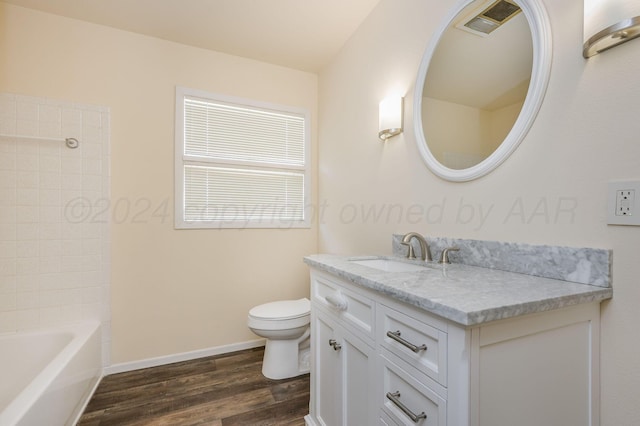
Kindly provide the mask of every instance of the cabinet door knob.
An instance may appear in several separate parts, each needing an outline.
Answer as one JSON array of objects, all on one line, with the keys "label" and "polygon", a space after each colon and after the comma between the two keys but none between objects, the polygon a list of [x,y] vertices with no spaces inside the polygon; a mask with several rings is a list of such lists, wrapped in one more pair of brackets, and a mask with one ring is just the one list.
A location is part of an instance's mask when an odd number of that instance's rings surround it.
[{"label": "cabinet door knob", "polygon": [[393,393],[389,392],[385,396],[395,405],[415,423],[417,423],[422,419],[428,418],[424,411],[417,415],[414,413],[406,406],[399,400],[401,395],[399,391]]},{"label": "cabinet door knob", "polygon": [[418,346],[413,344],[401,337],[401,332],[398,330],[394,332],[390,331],[385,334],[390,338],[396,341],[404,346],[408,348],[415,353],[423,350],[427,351],[427,347],[425,344]]},{"label": "cabinet door knob", "polygon": [[341,344],[337,343],[338,342],[334,339],[330,339],[329,342],[329,346],[333,347],[334,350],[337,351],[341,349]]}]

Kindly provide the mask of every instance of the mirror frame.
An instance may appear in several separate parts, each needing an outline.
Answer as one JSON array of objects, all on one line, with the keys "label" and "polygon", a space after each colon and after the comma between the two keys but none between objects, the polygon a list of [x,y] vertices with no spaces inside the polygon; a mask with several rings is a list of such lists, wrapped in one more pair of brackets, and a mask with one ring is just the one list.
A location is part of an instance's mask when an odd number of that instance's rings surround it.
[{"label": "mirror frame", "polygon": [[552,57],[552,40],[550,22],[546,11],[540,0],[516,0],[527,20],[531,31],[533,46],[533,60],[531,80],[523,106],[512,128],[504,140],[495,151],[482,161],[474,166],[464,169],[451,169],[440,163],[429,150],[424,132],[422,121],[422,96],[427,73],[431,59],[444,33],[457,18],[459,13],[475,0],[461,0],[447,16],[430,41],[426,49],[419,68],[416,80],[413,109],[414,127],[417,145],[421,155],[427,166],[432,172],[441,178],[449,181],[460,182],[469,181],[483,176],[492,171],[508,158],[523,140],[534,121],[544,98],[550,76]]}]

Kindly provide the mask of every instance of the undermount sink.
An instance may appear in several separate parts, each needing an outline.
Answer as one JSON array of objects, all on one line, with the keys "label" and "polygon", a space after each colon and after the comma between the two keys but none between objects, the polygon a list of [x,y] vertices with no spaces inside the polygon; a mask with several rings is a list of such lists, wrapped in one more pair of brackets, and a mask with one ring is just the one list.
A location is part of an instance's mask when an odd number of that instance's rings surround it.
[{"label": "undermount sink", "polygon": [[361,260],[350,260],[350,262],[356,264],[383,271],[390,272],[409,272],[425,270],[427,266],[423,266],[389,259],[363,259]]}]

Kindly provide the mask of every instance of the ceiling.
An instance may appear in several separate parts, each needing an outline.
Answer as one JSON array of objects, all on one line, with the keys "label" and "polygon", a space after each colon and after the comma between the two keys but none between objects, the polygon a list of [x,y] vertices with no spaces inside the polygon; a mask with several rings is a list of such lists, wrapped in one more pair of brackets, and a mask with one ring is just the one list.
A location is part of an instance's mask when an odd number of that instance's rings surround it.
[{"label": "ceiling", "polygon": [[380,0],[45,0],[1,0],[3,2],[176,42],[311,72],[317,72],[332,59]]}]

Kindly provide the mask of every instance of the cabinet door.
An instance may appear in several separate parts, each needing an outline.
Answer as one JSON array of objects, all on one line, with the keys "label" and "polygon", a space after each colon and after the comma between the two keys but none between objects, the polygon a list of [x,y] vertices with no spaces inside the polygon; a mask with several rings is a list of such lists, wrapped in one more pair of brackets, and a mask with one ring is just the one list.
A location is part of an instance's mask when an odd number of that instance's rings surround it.
[{"label": "cabinet door", "polygon": [[313,390],[312,395],[314,399],[312,403],[314,412],[312,413],[319,425],[332,426],[337,426],[341,424],[342,412],[342,396],[341,391],[342,379],[342,367],[340,350],[336,350],[330,343],[337,341],[336,324],[325,314],[314,310],[312,317],[312,342],[313,360],[311,373]]},{"label": "cabinet door", "polygon": [[348,426],[367,426],[375,424],[378,416],[378,410],[375,401],[375,386],[377,382],[375,368],[376,357],[373,349],[350,332],[341,329],[338,341],[342,358],[343,375],[342,379],[343,425]]},{"label": "cabinet door", "polygon": [[312,332],[314,361],[312,375],[314,417],[318,424],[329,426],[369,426],[374,424],[378,411],[375,406],[375,356],[373,348],[338,324],[333,317],[319,310],[315,310],[312,316],[313,326]]}]

